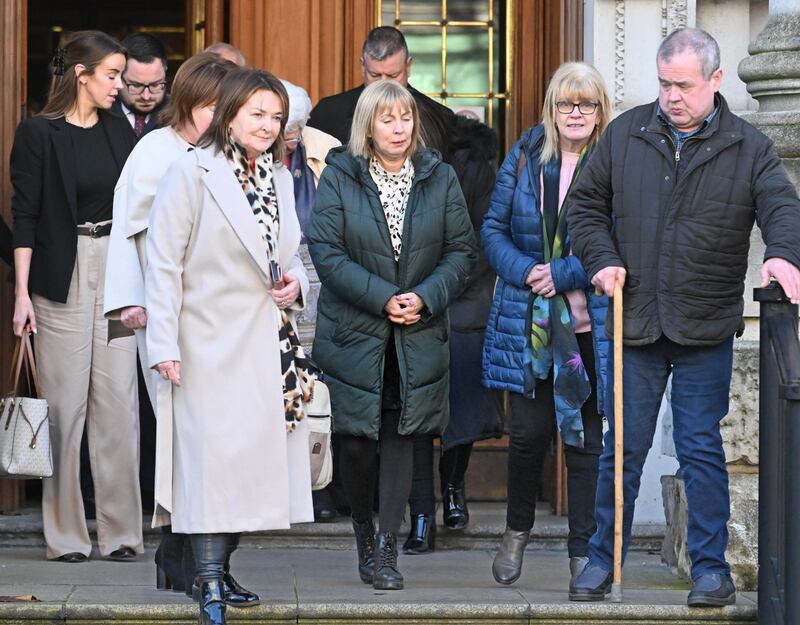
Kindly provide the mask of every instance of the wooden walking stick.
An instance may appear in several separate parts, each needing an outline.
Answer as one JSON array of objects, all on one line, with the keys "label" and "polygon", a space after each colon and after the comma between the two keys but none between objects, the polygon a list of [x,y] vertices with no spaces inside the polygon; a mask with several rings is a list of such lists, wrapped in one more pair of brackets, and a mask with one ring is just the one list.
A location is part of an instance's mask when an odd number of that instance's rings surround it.
[{"label": "wooden walking stick", "polygon": [[613,578],[610,598],[610,602],[622,602],[622,549],[623,505],[624,501],[623,490],[623,386],[622,382],[623,366],[622,348],[623,344],[623,300],[621,283],[617,281],[614,286],[613,303],[614,333],[614,426],[615,430],[614,451],[614,481],[615,503],[614,542],[614,559]]}]

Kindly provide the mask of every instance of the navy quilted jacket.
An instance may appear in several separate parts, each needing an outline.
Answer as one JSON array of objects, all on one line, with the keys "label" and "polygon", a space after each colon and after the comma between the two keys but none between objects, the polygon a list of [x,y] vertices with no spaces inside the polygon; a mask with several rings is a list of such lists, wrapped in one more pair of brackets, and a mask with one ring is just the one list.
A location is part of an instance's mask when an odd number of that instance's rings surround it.
[{"label": "navy quilted jacket", "polygon": [[[543,126],[536,126],[526,131],[508,153],[498,174],[490,206],[481,230],[482,243],[486,257],[498,276],[484,342],[482,368],[482,381],[487,387],[530,395],[534,385],[529,358],[529,330],[528,307],[531,292],[524,282],[533,265],[544,262],[540,204],[540,169],[539,157],[544,137]],[[608,345],[604,330],[608,299],[604,296],[596,296],[583,267],[574,255],[550,261],[555,290],[559,293],[581,288],[585,289],[593,336],[598,382],[597,397],[599,412],[604,412],[605,379]],[[527,162],[517,181],[517,170],[521,148],[525,152]],[[565,252],[569,251],[569,238],[565,243]]]}]

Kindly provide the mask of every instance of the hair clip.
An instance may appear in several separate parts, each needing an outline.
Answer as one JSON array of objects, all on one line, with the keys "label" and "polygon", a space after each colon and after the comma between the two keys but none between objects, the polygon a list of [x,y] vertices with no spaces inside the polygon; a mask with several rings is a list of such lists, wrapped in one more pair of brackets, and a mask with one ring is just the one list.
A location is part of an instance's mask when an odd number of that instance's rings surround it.
[{"label": "hair clip", "polygon": [[65,61],[66,49],[60,47],[56,49],[56,52],[52,62],[52,65],[54,69],[54,75],[63,76],[65,69]]}]

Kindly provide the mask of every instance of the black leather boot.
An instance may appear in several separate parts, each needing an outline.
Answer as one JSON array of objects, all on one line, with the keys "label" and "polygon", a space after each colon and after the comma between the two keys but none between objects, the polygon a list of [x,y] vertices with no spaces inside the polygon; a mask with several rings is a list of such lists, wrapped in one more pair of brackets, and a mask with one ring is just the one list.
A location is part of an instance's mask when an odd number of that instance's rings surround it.
[{"label": "black leather boot", "polygon": [[444,524],[448,529],[455,530],[460,530],[465,528],[469,521],[469,513],[465,497],[464,486],[462,482],[460,485],[449,483],[444,485],[442,495],[443,520]]},{"label": "black leather boot", "polygon": [[373,579],[375,567],[374,553],[375,551],[375,528],[372,519],[365,521],[357,521],[353,518],[352,523],[356,539],[356,543],[358,556],[358,566],[359,576],[363,583],[368,584],[373,583]]},{"label": "black leather boot", "polygon": [[171,590],[182,592],[186,591],[186,586],[183,569],[184,543],[182,534],[172,534],[170,526],[164,526],[160,543],[155,553],[156,575],[156,589],[161,590]]},{"label": "black leather boot", "polygon": [[200,600],[200,625],[226,625],[226,605],[223,599],[222,588],[222,579],[211,581],[205,581],[201,583],[200,588],[201,599]]},{"label": "black leather boot", "polygon": [[260,599],[257,594],[246,589],[240,585],[230,573],[230,559],[232,554],[238,546],[239,542],[239,534],[231,534],[229,540],[228,551],[225,563],[223,582],[223,589],[226,604],[231,607],[244,608],[254,606],[260,604]]},{"label": "black leather boot", "polygon": [[404,582],[403,577],[397,567],[397,560],[398,556],[396,538],[395,534],[391,532],[381,532],[377,538],[377,543],[375,551],[375,569],[373,581],[373,588],[380,590],[400,590],[404,588]]},{"label": "black leather boot", "polygon": [[[223,586],[223,593],[226,604],[231,607],[238,608],[245,608],[255,606],[260,604],[260,597],[255,593],[246,589],[238,583],[236,579],[230,574],[230,559],[232,554],[238,546],[239,540],[239,534],[230,534],[228,537],[227,552],[224,567],[224,572],[222,580]],[[192,589],[193,599],[198,600],[199,594],[199,587],[195,584]]]},{"label": "black leather boot", "polygon": [[412,516],[410,532],[403,546],[403,553],[408,554],[423,554],[433,552],[435,548],[436,528],[435,515],[426,515],[422,514]]}]

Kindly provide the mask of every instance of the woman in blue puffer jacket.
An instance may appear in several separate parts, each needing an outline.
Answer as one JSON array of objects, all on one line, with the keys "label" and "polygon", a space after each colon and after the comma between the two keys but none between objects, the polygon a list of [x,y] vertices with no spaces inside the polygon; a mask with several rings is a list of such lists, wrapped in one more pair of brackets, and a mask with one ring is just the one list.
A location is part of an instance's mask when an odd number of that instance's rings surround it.
[{"label": "woman in blue puffer jacket", "polygon": [[511,584],[520,577],[524,550],[531,531],[544,458],[557,426],[565,443],[569,500],[569,551],[571,576],[578,575],[587,562],[588,542],[595,529],[594,507],[599,455],[602,448],[602,414],[607,344],[603,328],[607,304],[606,296],[596,296],[580,261],[570,254],[564,200],[586,161],[593,146],[612,117],[611,105],[602,78],[594,68],[582,63],[565,63],[554,73],[543,103],[542,124],[527,130],[509,152],[499,172],[490,207],[481,232],[485,254],[498,276],[484,343],[482,373],[484,386],[510,391],[511,429],[509,442],[507,523],[502,543],[493,563],[493,575],[498,583]]}]

